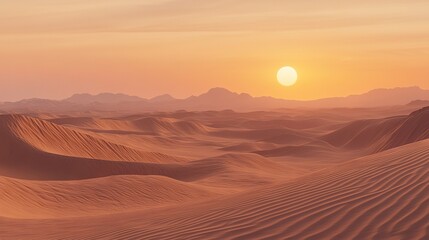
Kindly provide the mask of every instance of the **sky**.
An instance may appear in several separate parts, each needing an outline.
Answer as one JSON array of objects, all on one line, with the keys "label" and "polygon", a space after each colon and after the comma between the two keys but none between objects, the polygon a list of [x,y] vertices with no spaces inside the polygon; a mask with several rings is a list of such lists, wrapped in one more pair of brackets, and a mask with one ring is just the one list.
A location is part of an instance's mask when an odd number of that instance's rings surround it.
[{"label": "sky", "polygon": [[[213,87],[224,87],[236,92],[245,92],[255,96],[269,96],[288,99],[313,99],[362,93],[375,88],[388,88],[410,86],[418,86],[429,89],[429,0],[332,1],[278,0],[223,0],[211,1],[189,0],[20,0],[0,0],[0,101],[13,101],[25,98],[39,98],[62,99],[76,93],[120,92],[145,97],[151,97],[166,93],[181,98],[202,93]],[[284,66],[292,66],[298,71],[298,82],[292,87],[282,87],[276,80],[277,70]]]}]

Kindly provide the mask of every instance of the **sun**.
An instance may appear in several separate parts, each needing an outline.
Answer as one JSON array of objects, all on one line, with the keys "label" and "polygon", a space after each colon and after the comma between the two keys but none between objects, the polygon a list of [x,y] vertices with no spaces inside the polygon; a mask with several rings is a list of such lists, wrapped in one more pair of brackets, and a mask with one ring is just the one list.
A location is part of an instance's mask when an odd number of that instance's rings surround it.
[{"label": "sun", "polygon": [[280,68],[277,73],[277,79],[280,84],[284,86],[291,86],[295,84],[298,78],[298,76],[297,72],[294,68],[289,66],[285,66],[285,67]]}]

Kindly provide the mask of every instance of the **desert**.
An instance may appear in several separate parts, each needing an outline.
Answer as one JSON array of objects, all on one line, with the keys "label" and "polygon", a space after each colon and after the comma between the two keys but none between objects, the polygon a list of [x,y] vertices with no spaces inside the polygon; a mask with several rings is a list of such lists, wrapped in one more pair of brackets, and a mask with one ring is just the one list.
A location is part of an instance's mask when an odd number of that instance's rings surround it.
[{"label": "desert", "polygon": [[3,114],[0,118],[1,145],[0,158],[0,184],[2,192],[0,199],[0,236],[4,239],[393,239],[426,239],[429,220],[428,188],[429,184],[429,109],[412,103],[396,107],[358,108],[298,108],[243,112],[230,110],[149,112],[141,113],[116,113],[104,118],[102,111],[76,116],[67,113],[43,114],[39,113]]},{"label": "desert", "polygon": [[429,240],[429,0],[350,0],[346,1],[272,0],[18,0],[12,1],[0,0],[0,240],[349,240]]}]

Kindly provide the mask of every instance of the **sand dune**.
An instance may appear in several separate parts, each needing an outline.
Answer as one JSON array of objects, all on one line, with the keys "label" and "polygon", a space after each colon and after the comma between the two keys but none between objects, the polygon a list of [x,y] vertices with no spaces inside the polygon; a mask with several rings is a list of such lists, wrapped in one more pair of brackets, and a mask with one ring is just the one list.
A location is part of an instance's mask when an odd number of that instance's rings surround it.
[{"label": "sand dune", "polygon": [[254,187],[263,184],[275,182],[281,179],[292,178],[297,176],[294,173],[295,169],[293,167],[289,167],[259,155],[250,153],[233,153],[231,154],[227,154],[191,162],[194,166],[198,166],[212,170],[217,169],[220,169],[210,176],[198,180],[198,182],[205,185],[229,188],[235,188],[239,187],[241,189]]},{"label": "sand dune", "polygon": [[[70,157],[43,152],[39,150],[31,148],[31,146],[14,142],[9,142],[0,150],[0,175],[22,179],[45,180],[73,180],[93,178],[115,175],[156,175],[163,176],[182,181],[195,181],[207,178],[217,174],[226,174],[228,171],[231,181],[241,176],[239,175],[231,178],[231,169],[235,165],[237,169],[246,166],[251,162],[262,158],[256,155],[251,158],[246,157],[246,155],[235,157],[235,161],[225,161],[220,158],[206,159],[179,164],[165,163],[153,163],[112,161],[88,158]],[[245,175],[257,182],[260,168],[256,168],[253,175],[249,174]],[[269,167],[269,160],[264,159]]]},{"label": "sand dune", "polygon": [[0,177],[0,187],[2,190],[2,195],[0,198],[0,216],[15,218],[51,218],[94,215],[101,214],[110,214],[115,212],[140,210],[155,206],[161,206],[186,202],[218,195],[214,191],[210,191],[208,187],[203,188],[191,183],[186,183],[165,177],[157,176],[113,176],[115,177],[98,178],[79,181],[62,181],[58,182],[52,181],[31,181]]},{"label": "sand dune", "polygon": [[272,149],[259,151],[255,151],[255,153],[268,157],[285,156],[307,157],[311,157],[316,155],[319,157],[323,157],[330,156],[331,151],[332,152],[336,150],[335,149],[331,147],[326,146],[322,147],[323,146],[307,145],[295,145],[291,146],[286,146]]},{"label": "sand dune", "polygon": [[280,129],[276,129],[254,130],[225,130],[217,131],[210,133],[214,136],[217,136],[225,138],[237,138],[253,140],[257,140],[274,143],[284,143],[295,144],[307,142],[312,140],[311,135],[307,133],[300,132],[294,130],[282,128]]},{"label": "sand dune", "polygon": [[380,151],[392,148],[414,142],[429,138],[429,106],[422,109],[414,112],[409,115],[390,137],[387,141],[384,142],[382,146],[379,150]]},{"label": "sand dune", "polygon": [[177,121],[169,119],[162,119],[150,117],[134,120],[133,123],[141,129],[155,134],[197,134],[197,133],[201,134],[207,132],[207,127],[203,126],[202,124],[195,121]]},{"label": "sand dune", "polygon": [[70,117],[72,118],[63,118],[51,120],[52,122],[63,125],[68,125],[91,129],[106,130],[129,131],[130,133],[135,132],[143,132],[149,134],[171,135],[184,134],[203,134],[207,132],[209,128],[195,121],[180,121],[173,119],[154,117],[144,117],[139,119],[129,120],[107,119],[101,119],[89,117],[76,118]]},{"label": "sand dune", "polygon": [[286,127],[293,129],[309,129],[314,128],[330,123],[330,121],[322,118],[301,119],[297,120],[292,118],[290,119],[285,119],[284,115],[282,119],[268,120],[251,120],[241,123],[241,126],[253,129],[279,128]]},{"label": "sand dune", "polygon": [[271,149],[276,147],[277,145],[272,143],[262,142],[245,142],[243,143],[242,143],[226,147],[222,148],[220,148],[224,151],[246,152],[251,152],[260,151],[266,149]]},{"label": "sand dune", "polygon": [[416,111],[407,116],[400,116],[381,119],[358,120],[353,122],[342,128],[326,135],[322,137],[322,139],[337,147],[342,147],[354,149],[360,149],[367,148],[374,152],[381,151],[429,138],[429,108],[427,107]]},{"label": "sand dune", "polygon": [[404,121],[404,117],[396,117],[384,119],[380,119],[358,120],[351,123],[342,128],[322,137],[322,139],[333,145],[337,147],[342,147],[352,149],[358,149],[375,147],[381,141],[385,141],[394,130]]},{"label": "sand dune", "polygon": [[65,127],[60,126],[49,122],[34,118],[18,115],[6,115],[0,117],[0,129],[2,136],[1,142],[25,142],[30,147],[35,148],[41,151],[61,155],[88,158],[111,160],[151,162],[179,162],[184,160],[179,158],[166,155],[161,153],[136,151],[137,150],[124,146],[102,140],[93,135]]},{"label": "sand dune", "polygon": [[[429,226],[428,204],[429,170],[428,166],[429,152],[429,141],[424,141],[368,157],[355,160],[344,165],[322,171],[285,183],[262,189],[218,202],[206,203],[191,207],[198,215],[189,212],[184,208],[169,216],[159,213],[150,220],[142,220],[142,224],[150,224],[148,228],[135,231],[132,235],[150,239],[190,239],[207,238],[226,239],[245,238],[298,239],[381,239],[386,238],[423,239],[428,237],[426,230]],[[168,228],[168,232],[160,231],[155,227],[160,224]]]},{"label": "sand dune", "polygon": [[288,109],[277,111],[239,113],[231,111],[179,112],[155,112],[103,117],[102,114],[79,115],[35,114],[46,119],[17,115],[0,115],[0,239],[428,239],[429,224],[429,107],[404,115],[395,115],[396,109],[344,109],[312,110]]},{"label": "sand dune", "polygon": [[72,180],[85,179],[117,175],[155,175],[166,176],[175,179],[186,181],[191,181],[202,178],[218,170],[206,168],[204,166],[188,164],[188,165],[168,163],[163,164],[159,163],[130,162],[122,161],[113,161],[90,158],[73,157],[54,154],[41,151],[33,148],[29,145],[23,144],[16,139],[8,140],[2,139],[2,144],[0,147],[0,175],[16,178],[38,180]]},{"label": "sand dune", "polygon": [[[256,155],[237,154],[233,156],[234,161],[228,160],[232,155],[228,157],[219,157],[177,164],[173,160],[177,159],[164,154],[148,153],[139,151],[120,145],[110,143],[87,134],[41,120],[18,115],[1,116],[2,145],[0,147],[0,175],[25,179],[54,180],[75,180],[109,176],[114,175],[155,175],[164,176],[183,181],[194,181],[212,176],[215,172],[221,172],[225,174],[226,169],[230,172],[233,165],[237,168],[243,168],[251,162],[253,166],[260,161],[264,162],[268,169],[271,161]],[[252,182],[261,180],[258,177],[261,169],[257,168],[253,171],[254,175],[248,173],[250,168],[246,168],[248,178],[255,178]],[[236,178],[241,177],[237,174]]]},{"label": "sand dune", "polygon": [[[429,141],[420,142],[386,151],[369,157],[361,158],[337,167],[331,168],[300,178],[216,201],[209,201],[184,205],[179,208],[168,207],[163,209],[92,218],[54,220],[18,222],[14,220],[2,219],[0,228],[6,238],[15,230],[31,225],[34,234],[48,236],[47,238],[67,237],[86,238],[99,237],[121,239],[137,238],[142,239],[258,239],[266,238],[275,239],[388,239],[392,238],[407,239],[424,239],[428,237],[426,230],[429,226],[428,204],[429,170],[428,166],[429,152]],[[126,221],[115,221],[118,219],[126,219]],[[27,236],[21,233],[23,239]]]}]

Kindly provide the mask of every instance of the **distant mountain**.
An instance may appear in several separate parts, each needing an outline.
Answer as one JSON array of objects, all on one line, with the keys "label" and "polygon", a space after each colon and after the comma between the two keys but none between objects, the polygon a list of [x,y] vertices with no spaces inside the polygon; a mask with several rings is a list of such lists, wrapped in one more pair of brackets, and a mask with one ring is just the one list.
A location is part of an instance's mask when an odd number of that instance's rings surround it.
[{"label": "distant mountain", "polygon": [[408,104],[410,102],[417,99],[422,100],[429,100],[429,90],[424,90],[418,87],[405,87],[407,88],[378,89],[359,95],[352,95],[345,97],[328,98],[316,100],[303,101],[279,99],[271,97],[253,97],[245,93],[238,94],[223,88],[214,88],[203,94],[198,96],[186,99],[180,104],[183,109],[195,109],[199,110],[204,109],[220,110],[225,109],[239,110],[239,111],[268,109],[279,108],[308,107],[327,108],[346,107],[350,108],[369,107],[376,107],[402,105]]},{"label": "distant mountain", "polygon": [[157,96],[150,99],[149,101],[153,103],[155,103],[168,102],[178,100],[176,99],[170,95],[169,94],[165,94],[163,95]]},{"label": "distant mountain", "polygon": [[429,106],[429,100],[415,100],[413,101],[412,101],[406,105],[413,106]]},{"label": "distant mountain", "polygon": [[415,108],[418,106],[424,106],[429,99],[429,90],[424,90],[418,87],[407,87],[403,88],[383,89],[373,90],[363,94],[307,101],[289,100],[270,97],[253,97],[246,93],[236,93],[224,88],[215,88],[211,89],[207,92],[197,96],[192,96],[185,99],[176,99],[167,94],[155,97],[148,100],[143,98],[121,94],[104,93],[96,95],[84,94],[76,94],[64,100],[59,101],[40,99],[29,99],[16,102],[7,102],[0,105],[0,111],[13,112],[56,112],[79,111],[124,111],[128,112],[149,111],[170,111],[183,110],[194,111],[217,110],[252,111],[285,108],[294,108],[298,107],[315,108],[365,108],[402,105],[411,108]]},{"label": "distant mountain", "polygon": [[409,103],[415,100],[429,100],[429,90],[424,90],[418,87],[414,86],[415,87],[404,87],[389,89],[378,89],[372,90],[366,93],[357,95],[352,95],[345,97],[329,98],[311,101],[317,106],[322,107],[378,107],[385,106],[404,105]]},{"label": "distant mountain", "polygon": [[253,108],[252,105],[256,103],[255,98],[245,93],[238,93],[232,92],[224,88],[213,88],[209,90],[209,91],[198,96],[193,96],[176,103],[179,105],[175,108],[183,109],[204,110],[220,110],[231,109],[236,110],[242,107],[249,109]]},{"label": "distant mountain", "polygon": [[145,99],[135,96],[131,96],[124,94],[102,93],[97,95],[85,94],[76,94],[64,100],[64,101],[74,103],[84,104],[95,103],[117,103],[130,102],[134,102],[145,101]]},{"label": "distant mountain", "polygon": [[56,112],[61,109],[69,111],[73,111],[81,108],[76,104],[62,101],[54,100],[41,99],[37,98],[33,98],[31,99],[27,99],[15,102],[5,102],[0,105],[0,110],[11,113],[34,112]]}]

